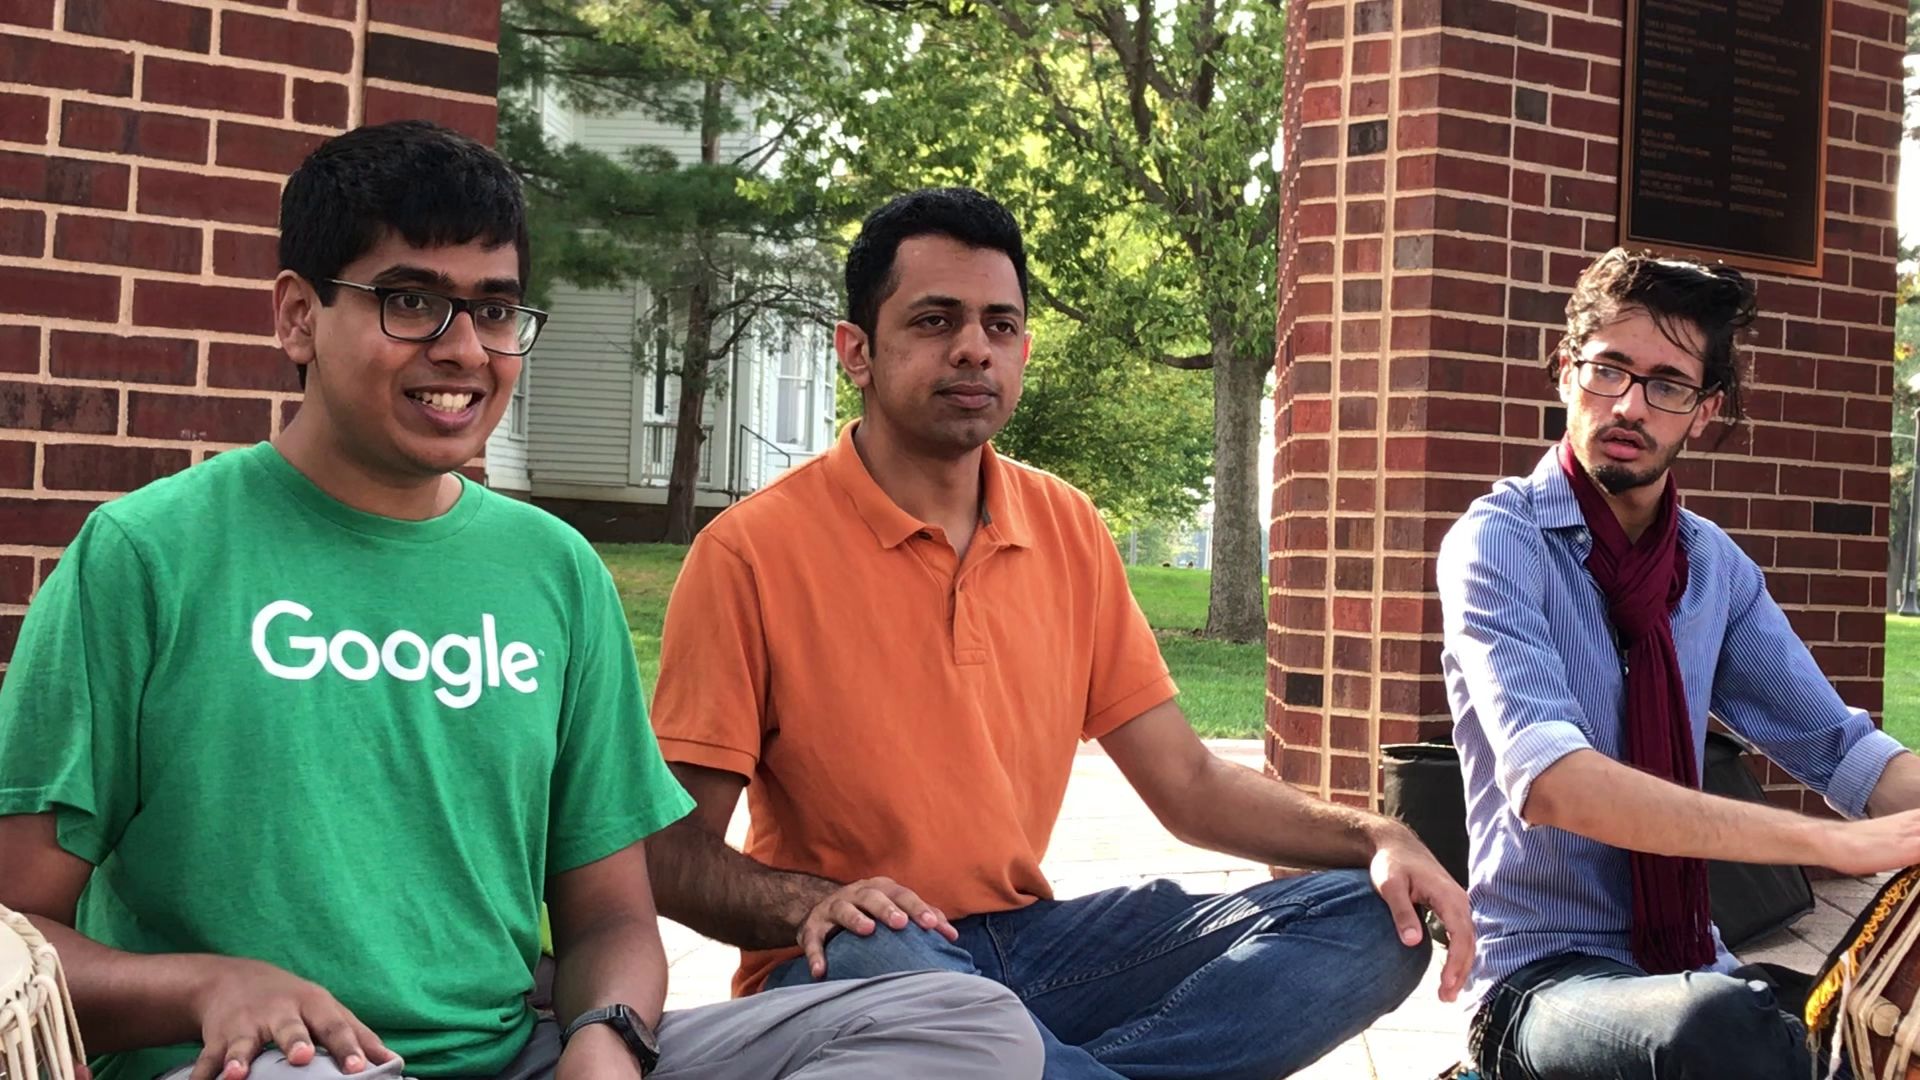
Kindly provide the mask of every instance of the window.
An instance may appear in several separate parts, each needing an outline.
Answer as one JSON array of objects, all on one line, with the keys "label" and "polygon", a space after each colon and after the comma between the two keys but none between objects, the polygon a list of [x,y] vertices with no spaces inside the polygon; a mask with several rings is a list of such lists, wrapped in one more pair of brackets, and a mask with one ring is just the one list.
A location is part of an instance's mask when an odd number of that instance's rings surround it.
[{"label": "window", "polygon": [[814,359],[788,326],[782,326],[773,336],[778,375],[776,403],[775,442],[811,450],[815,402]]},{"label": "window", "polygon": [[668,400],[668,377],[673,344],[672,338],[673,312],[669,302],[662,300],[652,307],[645,318],[649,345],[643,354],[652,368],[651,412],[657,417],[666,415]]},{"label": "window", "polygon": [[509,435],[514,438],[525,440],[527,433],[528,388],[529,374],[525,365],[516,381],[509,403]]}]

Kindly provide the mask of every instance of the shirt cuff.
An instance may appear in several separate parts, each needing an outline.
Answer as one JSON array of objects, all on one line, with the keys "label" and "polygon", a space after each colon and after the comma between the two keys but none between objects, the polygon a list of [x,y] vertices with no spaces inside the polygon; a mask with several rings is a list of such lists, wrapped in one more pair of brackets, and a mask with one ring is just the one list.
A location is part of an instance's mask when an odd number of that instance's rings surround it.
[{"label": "shirt cuff", "polygon": [[1849,750],[1833,773],[1824,793],[1827,802],[1835,810],[1851,819],[1864,818],[1869,799],[1889,762],[1906,748],[1883,731],[1873,730],[1857,741]]},{"label": "shirt cuff", "polygon": [[1525,830],[1535,826],[1524,817],[1523,812],[1533,782],[1550,767],[1562,758],[1578,750],[1591,748],[1591,744],[1579,727],[1569,721],[1541,721],[1529,725],[1516,736],[1498,758],[1497,769],[1498,785],[1506,795],[1510,806]]},{"label": "shirt cuff", "polygon": [[655,735],[663,759],[670,763],[686,764],[729,772],[751,781],[757,767],[757,758],[755,754],[737,749],[699,741]]},{"label": "shirt cuff", "polygon": [[1102,738],[1142,715],[1150,709],[1175,698],[1178,692],[1177,686],[1169,675],[1163,672],[1148,684],[1132,692],[1088,717],[1082,726],[1081,741],[1088,741]]}]

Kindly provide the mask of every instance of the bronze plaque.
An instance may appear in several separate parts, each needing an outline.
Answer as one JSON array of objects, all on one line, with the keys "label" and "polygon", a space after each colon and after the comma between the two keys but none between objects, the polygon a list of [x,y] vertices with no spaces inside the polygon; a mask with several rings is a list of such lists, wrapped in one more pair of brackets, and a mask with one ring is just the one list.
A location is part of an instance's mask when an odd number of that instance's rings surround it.
[{"label": "bronze plaque", "polygon": [[1830,0],[1629,0],[1627,5],[1620,243],[1773,272],[1818,276],[1822,268]]}]

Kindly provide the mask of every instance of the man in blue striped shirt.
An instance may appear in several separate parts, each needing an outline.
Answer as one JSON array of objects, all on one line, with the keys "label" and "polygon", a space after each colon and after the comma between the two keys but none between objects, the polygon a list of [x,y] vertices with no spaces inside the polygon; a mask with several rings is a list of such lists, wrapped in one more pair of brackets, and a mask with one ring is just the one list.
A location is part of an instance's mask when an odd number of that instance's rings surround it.
[{"label": "man in blue striped shirt", "polygon": [[[1443,664],[1466,785],[1471,853],[1470,891],[1479,945],[1468,995],[1482,1003],[1476,1024],[1477,1064],[1491,1078],[1806,1078],[1813,1067],[1793,1003],[1766,981],[1741,977],[1707,916],[1704,859],[1825,866],[1862,874],[1920,862],[1920,761],[1839,698],[1767,591],[1764,573],[1717,525],[1677,507],[1668,471],[1686,443],[1716,421],[1738,422],[1741,384],[1733,340],[1755,315],[1753,283],[1733,269],[1635,256],[1615,248],[1584,273],[1568,306],[1567,332],[1548,365],[1568,412],[1566,438],[1527,476],[1502,480],[1450,529],[1438,558],[1445,631]],[[1710,711],[1854,821],[1828,821],[1701,793],[1698,774]]]}]

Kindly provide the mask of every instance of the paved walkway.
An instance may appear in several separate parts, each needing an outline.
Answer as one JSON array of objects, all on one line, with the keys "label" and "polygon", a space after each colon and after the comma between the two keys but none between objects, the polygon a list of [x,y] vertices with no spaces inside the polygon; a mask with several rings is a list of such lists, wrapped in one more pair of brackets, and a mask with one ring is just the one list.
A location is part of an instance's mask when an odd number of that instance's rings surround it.
[{"label": "paved walkway", "polygon": [[[1177,878],[1194,891],[1227,891],[1265,879],[1266,868],[1252,862],[1196,849],[1176,841],[1158,824],[1097,745],[1082,748],[1044,867],[1060,896],[1068,897],[1157,877]],[[1297,1076],[1311,1080],[1429,1080],[1463,1053],[1465,1017],[1457,1007],[1441,1003],[1437,996],[1438,973],[1444,956],[1439,950],[1423,984],[1402,1007]],[[1875,889],[1870,881],[1845,879],[1817,883],[1817,909],[1795,926],[1742,953],[1745,960],[1773,960],[1804,971],[1816,968]],[[738,953],[668,921],[662,923],[670,970],[669,1009],[724,999]],[[1260,742],[1251,740],[1211,741],[1217,754],[1258,769],[1262,764]],[[736,816],[731,835],[736,844],[745,836],[745,811]]]}]

